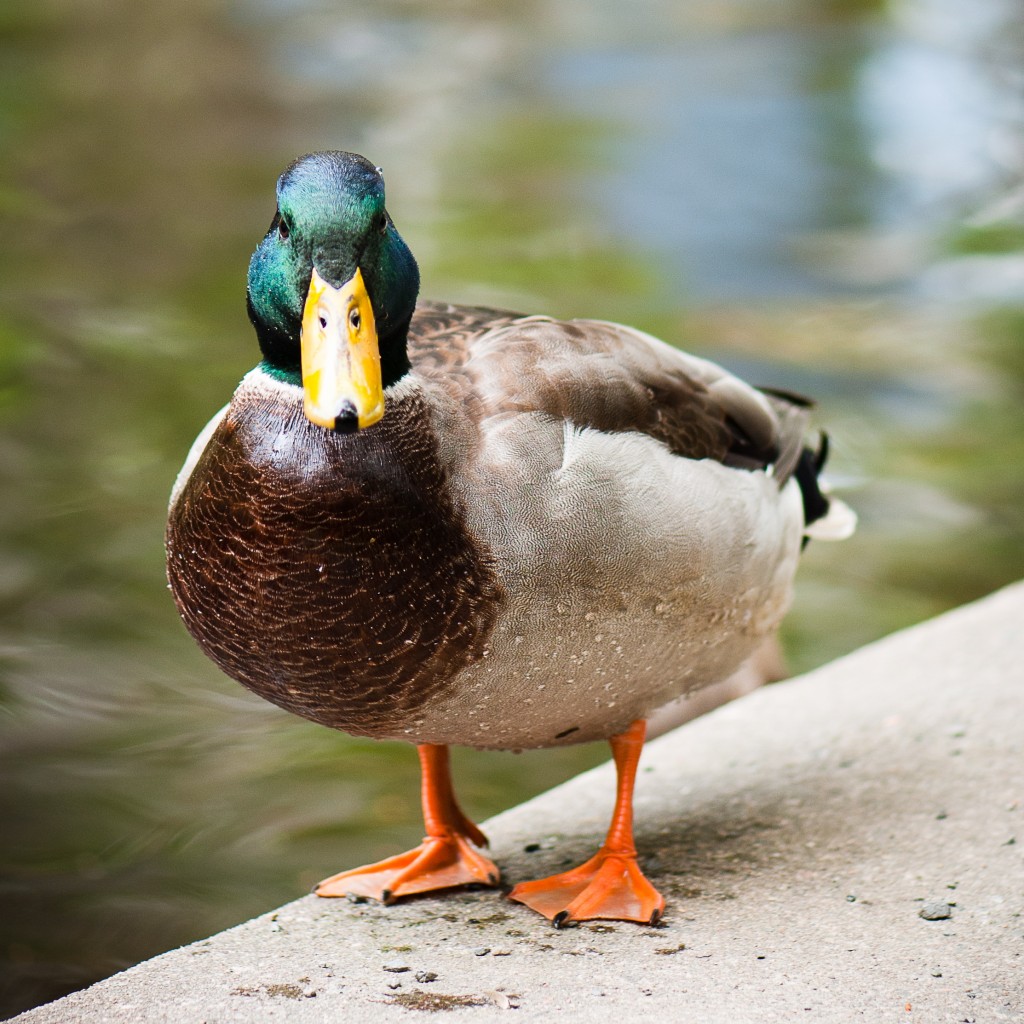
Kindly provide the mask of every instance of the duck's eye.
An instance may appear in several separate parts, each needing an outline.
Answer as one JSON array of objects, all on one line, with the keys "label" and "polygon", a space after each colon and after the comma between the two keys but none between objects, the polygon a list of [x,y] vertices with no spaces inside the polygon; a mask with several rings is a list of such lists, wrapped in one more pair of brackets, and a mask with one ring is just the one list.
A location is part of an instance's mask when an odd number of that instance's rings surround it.
[{"label": "duck's eye", "polygon": [[290,230],[287,221],[281,216],[278,223],[278,235],[281,240],[287,240],[290,234]]},{"label": "duck's eye", "polygon": [[379,216],[377,222],[377,228],[380,234],[386,233],[388,222],[387,214],[383,212]]},{"label": "duck's eye", "polygon": [[353,307],[349,313],[349,322],[352,330],[358,332],[361,324],[361,319],[358,308]]}]

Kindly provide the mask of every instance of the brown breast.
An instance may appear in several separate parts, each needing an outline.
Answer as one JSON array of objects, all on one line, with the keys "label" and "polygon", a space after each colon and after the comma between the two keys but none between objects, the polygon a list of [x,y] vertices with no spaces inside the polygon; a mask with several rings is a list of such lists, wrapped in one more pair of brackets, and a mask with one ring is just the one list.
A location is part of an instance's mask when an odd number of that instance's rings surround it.
[{"label": "brown breast", "polygon": [[302,415],[298,400],[268,399],[266,388],[247,393],[244,384],[170,511],[167,534],[168,577],[183,620],[202,648],[225,672],[276,705],[325,725],[373,736],[396,732],[433,698],[449,690],[460,669],[479,656],[501,605],[501,589],[484,553],[475,546],[451,500],[424,407],[415,395],[389,407],[388,416],[371,430],[340,436],[312,425]]}]

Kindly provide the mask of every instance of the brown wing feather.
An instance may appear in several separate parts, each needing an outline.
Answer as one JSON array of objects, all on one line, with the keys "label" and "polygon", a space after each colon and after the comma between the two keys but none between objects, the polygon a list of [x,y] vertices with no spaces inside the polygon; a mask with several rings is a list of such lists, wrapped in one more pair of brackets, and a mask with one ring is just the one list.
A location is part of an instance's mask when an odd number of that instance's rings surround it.
[{"label": "brown wing feather", "polygon": [[679,456],[696,459],[709,458],[737,468],[761,469],[773,463],[780,485],[792,474],[802,451],[807,415],[803,400],[780,393],[765,395],[710,362],[691,357],[630,329],[600,321],[559,321],[482,308],[423,303],[417,307],[410,333],[410,358],[416,370],[457,390],[473,419],[513,412],[542,412],[577,425],[607,431],[635,430],[660,440]]},{"label": "brown wing feather", "polygon": [[775,472],[780,484],[790,478],[795,471],[805,447],[805,440],[810,418],[810,410],[813,406],[813,402],[798,395],[773,389],[763,389],[763,393],[770,403],[780,422],[778,455],[775,460]]},{"label": "brown wing feather", "polygon": [[408,338],[408,354],[413,367],[421,373],[457,373],[465,367],[473,340],[491,330],[502,327],[522,318],[521,314],[480,307],[459,306],[422,300],[417,305],[410,327]]}]

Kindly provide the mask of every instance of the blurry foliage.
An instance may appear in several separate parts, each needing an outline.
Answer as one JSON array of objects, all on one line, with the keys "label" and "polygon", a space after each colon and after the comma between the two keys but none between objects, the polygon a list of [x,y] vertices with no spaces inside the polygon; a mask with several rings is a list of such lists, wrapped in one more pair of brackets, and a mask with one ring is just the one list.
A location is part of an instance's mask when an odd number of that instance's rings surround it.
[{"label": "blurry foliage", "polygon": [[[512,307],[516,310],[572,316],[583,310],[596,317],[622,317],[627,306],[637,307],[654,292],[655,269],[625,247],[621,239],[582,224],[572,195],[578,174],[595,171],[608,126],[576,122],[563,124],[539,107],[534,117],[509,119],[489,135],[472,139],[472,149],[456,150],[450,161],[459,171],[445,178],[451,183],[438,199],[445,216],[431,226],[426,251],[420,258],[424,265],[423,294],[452,300]],[[510,173],[509,151],[520,155]]]},{"label": "blurry foliage", "polygon": [[1024,253],[1024,223],[1003,221],[979,225],[963,224],[946,239],[946,247],[951,255],[995,255],[1015,253]]}]

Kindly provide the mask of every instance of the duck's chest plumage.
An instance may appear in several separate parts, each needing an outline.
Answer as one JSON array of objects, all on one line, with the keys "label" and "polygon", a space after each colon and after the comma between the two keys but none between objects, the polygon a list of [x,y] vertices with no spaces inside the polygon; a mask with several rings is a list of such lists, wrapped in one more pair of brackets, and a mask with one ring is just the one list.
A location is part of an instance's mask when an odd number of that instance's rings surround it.
[{"label": "duck's chest plumage", "polygon": [[273,703],[310,719],[355,733],[379,736],[397,735],[429,704],[444,699],[463,667],[480,655],[503,601],[499,584],[483,552],[474,546],[449,498],[441,464],[429,431],[415,428],[424,412],[408,402],[373,430],[342,436],[312,425],[301,414],[301,392],[256,371],[247,378],[173,496],[167,534],[168,576],[183,620],[202,648],[225,672]]}]

